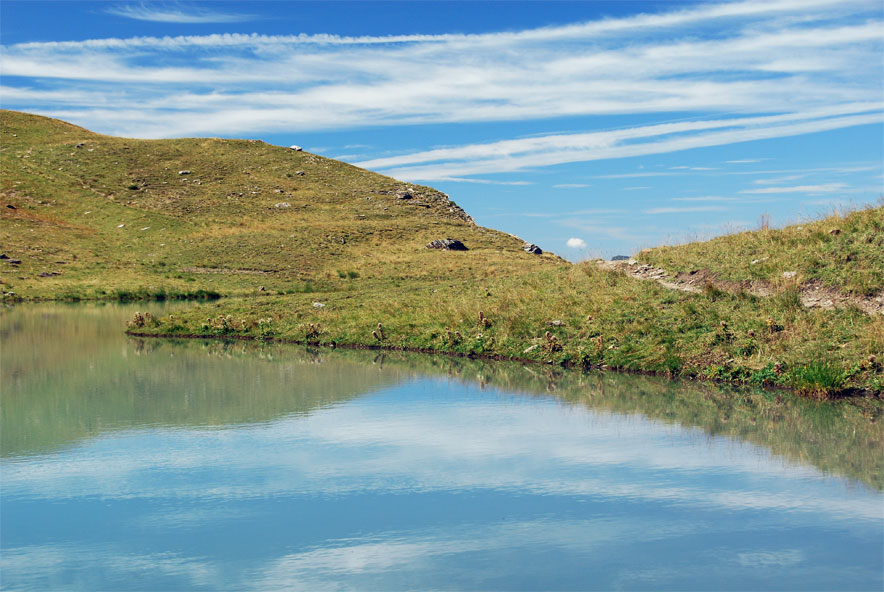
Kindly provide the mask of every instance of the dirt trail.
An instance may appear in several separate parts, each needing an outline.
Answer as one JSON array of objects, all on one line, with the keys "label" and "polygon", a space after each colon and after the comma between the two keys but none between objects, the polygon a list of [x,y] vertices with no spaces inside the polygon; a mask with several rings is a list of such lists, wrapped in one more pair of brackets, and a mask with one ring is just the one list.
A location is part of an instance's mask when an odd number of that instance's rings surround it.
[{"label": "dirt trail", "polygon": [[[668,288],[684,292],[699,293],[708,285],[720,290],[732,293],[744,291],[760,297],[769,297],[777,292],[769,282],[763,281],[729,282],[718,279],[714,274],[706,270],[672,275],[665,270],[631,260],[625,261],[598,261],[599,266],[606,269],[619,270],[637,279],[656,282]],[[828,288],[815,283],[808,282],[800,285],[800,297],[802,305],[808,308],[821,308],[827,310],[856,306],[870,315],[884,315],[884,293],[873,296],[860,297],[843,294],[832,288]]]}]

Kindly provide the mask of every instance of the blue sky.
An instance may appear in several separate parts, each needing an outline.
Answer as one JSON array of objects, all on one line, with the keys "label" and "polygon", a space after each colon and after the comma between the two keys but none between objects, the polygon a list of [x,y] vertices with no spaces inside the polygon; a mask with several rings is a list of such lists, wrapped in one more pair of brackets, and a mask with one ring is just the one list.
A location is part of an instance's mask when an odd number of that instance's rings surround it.
[{"label": "blue sky", "polygon": [[630,253],[644,247],[696,239],[757,226],[763,213],[780,225],[843,208],[877,202],[884,191],[884,4],[879,0],[753,0],[729,2],[221,2],[209,3],[43,2],[4,0],[0,5],[2,48],[0,106],[62,118],[101,133],[145,138],[207,136],[259,138],[277,145],[299,144],[311,151],[445,191],[481,224],[507,231],[572,259]]}]

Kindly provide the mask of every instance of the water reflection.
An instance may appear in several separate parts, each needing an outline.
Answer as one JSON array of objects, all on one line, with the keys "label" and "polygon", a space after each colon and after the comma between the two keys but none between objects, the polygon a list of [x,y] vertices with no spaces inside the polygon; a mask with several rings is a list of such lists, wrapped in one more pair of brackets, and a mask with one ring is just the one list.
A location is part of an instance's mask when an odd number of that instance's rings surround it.
[{"label": "water reflection", "polygon": [[2,585],[9,588],[401,589],[406,588],[566,589],[663,588],[881,588],[881,428],[855,407],[808,402],[781,395],[669,382],[645,377],[570,373],[551,369],[433,357],[321,351],[267,344],[127,340],[118,331],[127,309],[24,307],[3,313],[2,502]]}]

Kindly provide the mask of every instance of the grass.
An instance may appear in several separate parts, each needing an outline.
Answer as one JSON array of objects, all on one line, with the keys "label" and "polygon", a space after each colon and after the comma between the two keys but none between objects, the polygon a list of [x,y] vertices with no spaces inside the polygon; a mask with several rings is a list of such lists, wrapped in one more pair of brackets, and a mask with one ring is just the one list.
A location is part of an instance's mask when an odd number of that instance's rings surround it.
[{"label": "grass", "polygon": [[[878,293],[884,280],[884,207],[791,228],[740,234],[702,243],[644,251],[642,259],[671,270],[704,269],[733,282],[757,279],[771,282],[772,297],[708,285],[700,294],[682,293],[589,263],[572,265],[552,254],[527,255],[517,237],[477,226],[448,197],[431,188],[411,185],[315,155],[245,140],[197,139],[146,141],[101,136],[56,120],[0,110],[3,252],[22,263],[0,260],[0,288],[7,298],[79,300],[194,299],[194,307],[136,329],[141,333],[157,335],[197,335],[440,352],[642,372],[790,388],[813,397],[884,392],[884,319],[853,308],[827,311],[802,307],[798,281],[819,281],[855,294]],[[456,253],[424,248],[430,240],[449,237],[461,240],[470,250]],[[776,281],[783,271],[797,271],[798,279]],[[415,198],[402,201],[397,194],[407,190]]]},{"label": "grass", "polygon": [[671,247],[660,247],[640,252],[638,259],[673,272],[709,271],[725,282],[766,282],[774,286],[784,283],[783,273],[794,272],[796,283],[816,283],[850,295],[871,296],[884,291],[884,207],[861,209],[843,214],[836,213],[823,219],[777,229],[765,229],[728,235],[706,241]]}]

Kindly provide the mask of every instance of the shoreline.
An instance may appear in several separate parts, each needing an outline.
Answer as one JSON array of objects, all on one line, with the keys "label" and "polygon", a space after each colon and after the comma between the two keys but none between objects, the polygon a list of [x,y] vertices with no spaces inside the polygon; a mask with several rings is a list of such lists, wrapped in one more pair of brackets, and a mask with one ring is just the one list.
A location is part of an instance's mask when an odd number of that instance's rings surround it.
[{"label": "shoreline", "polygon": [[618,368],[602,365],[584,364],[567,361],[556,362],[506,356],[502,354],[474,353],[466,353],[426,348],[414,348],[402,346],[350,343],[324,342],[275,337],[261,337],[250,335],[214,335],[190,333],[186,334],[172,334],[144,333],[126,330],[125,334],[130,337],[164,339],[200,339],[218,341],[234,341],[267,342],[335,349],[378,351],[390,351],[492,361],[504,361],[533,366],[554,366],[570,370],[611,372],[621,374],[652,376],[674,380],[678,380],[735,386],[749,386],[772,392],[787,392],[799,398],[823,401],[835,401],[847,399],[876,400],[884,400],[884,393],[877,393],[869,389],[849,388],[825,393],[821,396],[802,393],[799,389],[777,384],[761,384],[696,376],[680,376],[649,370]]}]

